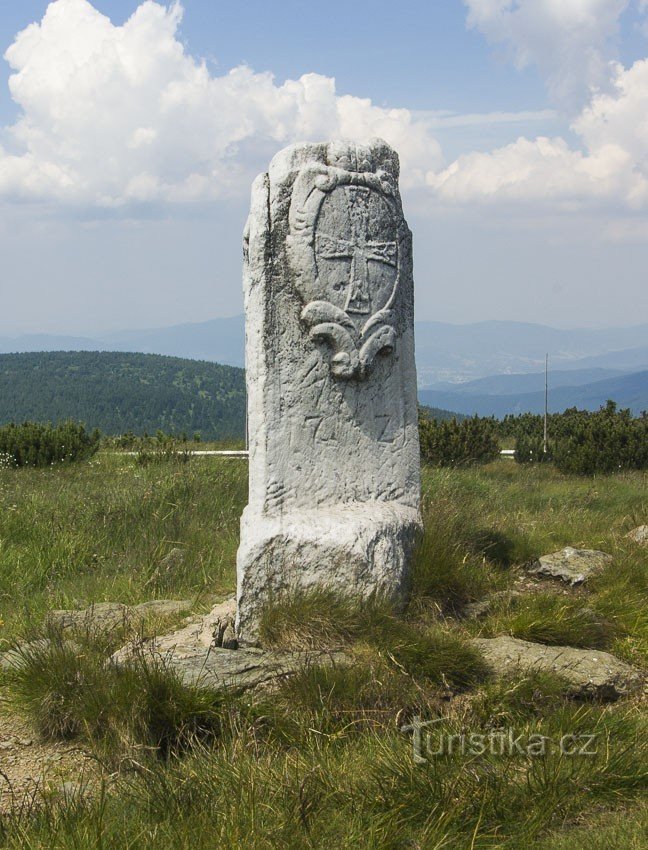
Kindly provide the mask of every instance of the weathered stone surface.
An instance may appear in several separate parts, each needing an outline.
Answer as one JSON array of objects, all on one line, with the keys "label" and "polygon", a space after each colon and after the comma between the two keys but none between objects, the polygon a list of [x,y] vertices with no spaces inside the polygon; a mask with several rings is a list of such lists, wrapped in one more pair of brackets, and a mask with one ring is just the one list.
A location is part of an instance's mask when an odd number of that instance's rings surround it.
[{"label": "weathered stone surface", "polygon": [[86,628],[94,630],[106,631],[123,626],[131,626],[150,618],[159,618],[176,616],[191,609],[191,602],[184,600],[154,600],[132,606],[110,602],[97,603],[85,609],[73,610],[54,610],[48,613],[48,623],[61,628]]},{"label": "weathered stone surface", "polygon": [[241,543],[238,555],[237,630],[243,642],[256,642],[259,610],[273,593],[324,584],[361,595],[379,591],[398,599],[406,593],[409,557],[419,526],[420,477],[414,354],[411,236],[403,215],[398,189],[398,157],[383,141],[375,140],[365,147],[347,142],[296,145],[281,152],[255,182],[245,238],[246,365],[250,446],[250,497],[241,522]]},{"label": "weathered stone surface", "polygon": [[557,552],[542,556],[527,569],[530,574],[558,578],[572,585],[579,584],[585,581],[592,574],[600,571],[613,560],[612,556],[601,551],[595,550],[578,549],[571,547],[567,547]]},{"label": "weathered stone surface", "polygon": [[611,700],[639,691],[644,683],[639,671],[607,652],[562,646],[549,646],[525,641],[506,636],[489,639],[475,639],[471,642],[479,649],[495,677],[505,677],[517,670],[539,670],[556,674],[568,682],[573,696]]},{"label": "weathered stone surface", "polygon": [[233,625],[237,602],[232,598],[214,607],[209,614],[197,618],[179,630],[139,643],[130,642],[111,657],[118,664],[126,664],[137,654],[162,660],[166,666],[177,671],[185,683],[212,689],[235,688],[251,688],[294,673],[309,664],[345,663],[344,653],[312,651],[295,652],[267,651],[252,647],[235,649],[237,643]]},{"label": "weathered stone surface", "polygon": [[235,629],[236,609],[236,600],[234,596],[215,606],[203,620],[201,638],[204,642],[210,632],[212,637],[210,645],[232,649],[236,649],[238,645]]},{"label": "weathered stone surface", "polygon": [[[31,655],[45,653],[52,647],[52,642],[48,639],[44,638],[40,638],[35,640],[24,642],[7,651],[0,654],[0,669],[9,670],[20,668]],[[73,642],[67,640],[62,643],[63,648],[76,653],[81,652],[81,648]]]},{"label": "weathered stone surface", "polygon": [[648,525],[643,524],[632,530],[627,534],[627,538],[640,545],[648,546]]},{"label": "weathered stone surface", "polygon": [[230,650],[223,648],[213,648],[179,656],[172,654],[164,658],[165,664],[176,671],[186,684],[199,686],[208,689],[250,689],[294,674],[310,665],[328,665],[348,662],[346,656],[340,652],[305,651],[291,652],[269,651],[254,647],[247,647],[236,650]]},{"label": "weathered stone surface", "polygon": [[131,641],[113,655],[114,660],[124,660],[144,648],[160,655],[172,655],[178,658],[199,654],[222,645],[224,636],[228,628],[232,627],[236,614],[236,602],[234,596],[216,605],[208,614],[195,616],[186,625],[169,633],[151,638],[144,643]]},{"label": "weathered stone surface", "polygon": [[512,590],[496,591],[484,599],[466,605],[463,610],[463,616],[468,619],[480,619],[490,613],[494,606],[501,602],[510,602],[511,600],[520,598],[524,595],[520,591]]},{"label": "weathered stone surface", "polygon": [[228,624],[224,630],[220,646],[225,649],[233,650],[238,648],[238,639],[236,633],[234,624]]}]

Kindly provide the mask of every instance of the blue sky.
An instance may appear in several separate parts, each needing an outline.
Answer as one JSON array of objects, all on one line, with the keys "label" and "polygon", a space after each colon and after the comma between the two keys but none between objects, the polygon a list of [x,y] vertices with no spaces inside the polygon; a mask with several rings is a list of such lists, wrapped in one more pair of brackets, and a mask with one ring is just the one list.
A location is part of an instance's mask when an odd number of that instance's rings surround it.
[{"label": "blue sky", "polygon": [[[271,70],[280,82],[313,71],[336,78],[340,92],[369,97],[376,103],[419,109],[432,108],[466,112],[542,108],[546,98],[541,80],[533,70],[520,74],[504,62],[493,61],[492,52],[479,33],[467,30],[465,9],[460,1],[424,2],[413,0],[399,4],[382,0],[372,3],[329,1],[324,15],[319,4],[289,0],[250,0],[244,4],[214,0],[183,0],[184,14],[179,35],[194,55],[207,58],[215,70],[226,71],[244,62],[259,71]],[[46,0],[2,0],[1,40],[3,48],[8,47],[17,32],[30,23],[41,19],[47,6]],[[92,4],[116,24],[123,24],[138,4],[132,0],[97,0]],[[11,115],[12,105],[5,85],[3,91],[3,119]],[[483,86],[483,75],[489,76],[489,86]]]},{"label": "blue sky", "polygon": [[646,3],[641,0],[457,0],[438,2],[329,2],[325,6],[288,0],[239,4],[217,0],[186,0],[181,5],[125,0],[60,0],[52,2],[0,0],[0,43],[6,55],[0,70],[0,277],[5,309],[0,317],[0,333],[47,332],[95,333],[109,329],[163,325],[240,312],[240,240],[251,179],[281,146],[301,138],[383,135],[401,152],[405,209],[414,235],[418,317],[457,322],[504,318],[566,326],[622,325],[648,321],[644,276],[648,263],[648,129],[644,126],[648,97]]}]

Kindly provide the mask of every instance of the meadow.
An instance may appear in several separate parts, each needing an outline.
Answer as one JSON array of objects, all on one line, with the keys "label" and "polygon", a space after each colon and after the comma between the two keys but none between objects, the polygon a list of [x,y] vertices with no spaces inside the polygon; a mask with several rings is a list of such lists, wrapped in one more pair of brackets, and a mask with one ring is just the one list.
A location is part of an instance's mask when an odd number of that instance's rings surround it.
[{"label": "meadow", "polygon": [[[49,609],[80,608],[101,601],[137,603],[156,598],[188,600],[192,611],[204,611],[234,591],[239,516],[247,498],[247,462],[215,457],[150,459],[150,463],[104,450],[90,460],[46,469],[0,469],[0,650],[45,634],[50,641],[26,654],[23,671],[2,674],[0,709],[27,717],[42,738],[63,740],[92,753],[91,794],[64,796],[54,794],[0,816],[0,846],[11,848],[440,848],[531,848],[561,850],[645,847],[648,813],[645,798],[648,770],[645,700],[637,696],[609,704],[573,701],[561,679],[536,673],[493,682],[468,639],[505,634],[542,643],[604,649],[648,672],[647,555],[624,535],[648,516],[648,477],[639,471],[584,479],[560,474],[551,465],[521,466],[507,459],[467,469],[423,469],[425,531],[414,565],[412,601],[403,616],[332,595],[286,601],[268,612],[262,633],[267,646],[343,648],[355,657],[352,667],[310,667],[271,690],[223,695],[185,687],[166,669],[141,666],[119,672],[106,667],[107,655],[128,635],[76,635],[74,649],[44,627]],[[550,746],[543,755],[450,752],[418,762],[413,757],[411,736],[400,730],[416,717],[439,719],[447,735],[488,734],[504,728],[552,742],[569,732],[596,735],[596,755],[567,755]],[[558,583],[527,579],[523,567],[535,557],[567,545],[600,549],[614,556],[613,564],[583,587],[572,589]],[[466,617],[470,604],[514,587],[521,594],[513,599],[502,594],[483,618]],[[168,570],[159,566],[174,548],[183,552]]]}]

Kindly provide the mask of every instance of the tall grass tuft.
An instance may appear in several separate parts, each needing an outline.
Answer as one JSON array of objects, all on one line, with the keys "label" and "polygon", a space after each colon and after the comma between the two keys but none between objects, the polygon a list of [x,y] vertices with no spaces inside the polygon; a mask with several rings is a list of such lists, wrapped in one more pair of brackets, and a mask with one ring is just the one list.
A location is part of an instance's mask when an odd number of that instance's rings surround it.
[{"label": "tall grass tuft", "polygon": [[494,609],[480,630],[482,636],[490,637],[500,634],[508,634],[519,639],[546,644],[598,649],[609,648],[618,632],[614,624],[587,604],[583,599],[573,598],[550,592],[543,592],[521,597],[504,598],[494,605]]},{"label": "tall grass tuft", "polygon": [[459,688],[468,687],[486,676],[486,669],[477,651],[471,647],[459,636],[432,625],[425,628],[396,615],[388,603],[377,598],[365,600],[342,596],[336,592],[324,589],[290,594],[276,599],[266,607],[262,614],[260,625],[260,639],[264,646],[297,649],[309,648],[333,649],[360,643],[367,644],[409,675],[437,683]]},{"label": "tall grass tuft", "polygon": [[48,740],[82,740],[100,746],[102,752],[117,755],[132,747],[144,748],[165,757],[186,747],[196,740],[212,739],[220,734],[226,695],[183,684],[176,672],[162,659],[143,654],[137,655],[126,666],[117,666],[99,649],[90,643],[81,646],[50,630],[50,635],[16,651],[17,659],[9,676],[9,686],[14,705],[28,715],[41,735]]},{"label": "tall grass tuft", "polygon": [[496,530],[486,531],[478,523],[468,499],[459,493],[448,493],[440,488],[437,492],[426,497],[423,504],[424,534],[417,547],[412,568],[412,591],[415,598],[434,602],[442,611],[452,613],[460,611],[467,603],[478,600],[490,589],[505,584],[503,578],[493,565],[503,546],[500,540],[498,551],[493,551],[496,545]]}]

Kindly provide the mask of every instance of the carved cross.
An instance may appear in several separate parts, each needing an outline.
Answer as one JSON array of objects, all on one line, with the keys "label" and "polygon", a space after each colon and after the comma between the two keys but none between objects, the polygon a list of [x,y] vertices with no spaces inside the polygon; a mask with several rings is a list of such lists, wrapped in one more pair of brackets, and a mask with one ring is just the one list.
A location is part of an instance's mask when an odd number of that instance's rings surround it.
[{"label": "carved cross", "polygon": [[351,232],[351,238],[347,239],[336,237],[324,232],[318,231],[318,254],[324,259],[351,259],[351,265],[348,291],[344,310],[349,313],[366,314],[371,312],[371,298],[368,265],[370,261],[381,262],[393,267],[397,267],[397,243],[393,241],[379,241],[368,239],[370,224],[370,213],[369,206],[370,190],[363,187],[346,187],[345,195],[347,200]]}]

